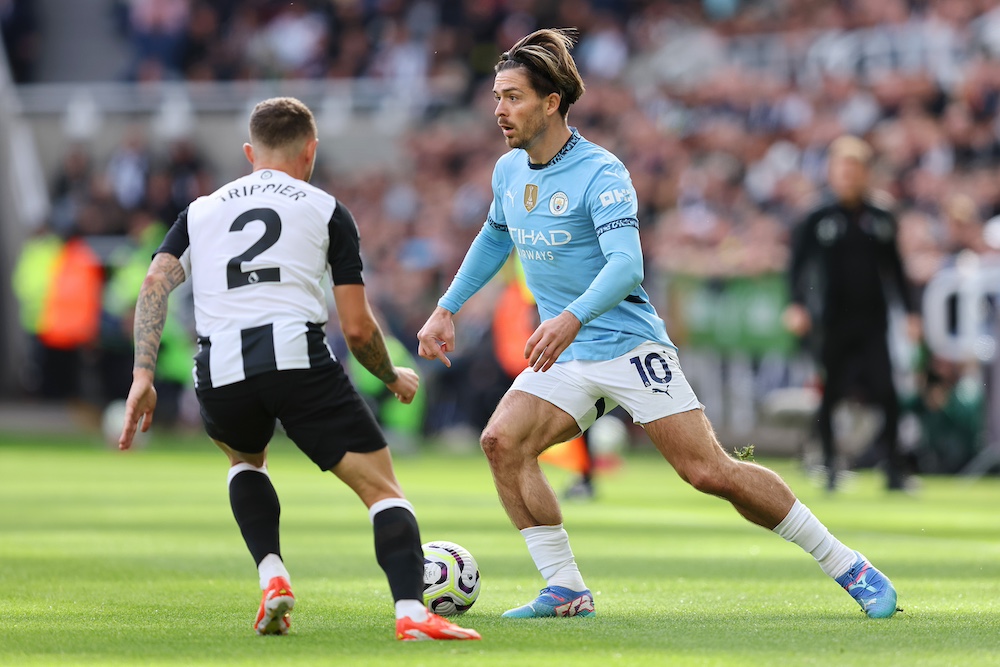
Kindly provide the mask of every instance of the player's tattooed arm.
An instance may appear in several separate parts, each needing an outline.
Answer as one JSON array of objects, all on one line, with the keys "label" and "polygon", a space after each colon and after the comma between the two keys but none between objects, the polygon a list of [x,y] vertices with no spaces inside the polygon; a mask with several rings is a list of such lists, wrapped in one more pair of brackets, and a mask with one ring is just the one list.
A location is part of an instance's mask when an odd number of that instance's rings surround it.
[{"label": "player's tattooed arm", "polygon": [[352,353],[363,366],[376,377],[387,385],[396,381],[398,376],[387,349],[381,331],[376,327],[368,339],[363,341],[349,341],[349,346]]},{"label": "player's tattooed arm", "polygon": [[167,315],[168,298],[171,292],[186,279],[186,274],[179,260],[168,253],[160,253],[155,256],[141,288],[136,306],[134,322],[134,344],[135,348],[134,369],[143,369],[154,373],[156,365],[161,338]]}]

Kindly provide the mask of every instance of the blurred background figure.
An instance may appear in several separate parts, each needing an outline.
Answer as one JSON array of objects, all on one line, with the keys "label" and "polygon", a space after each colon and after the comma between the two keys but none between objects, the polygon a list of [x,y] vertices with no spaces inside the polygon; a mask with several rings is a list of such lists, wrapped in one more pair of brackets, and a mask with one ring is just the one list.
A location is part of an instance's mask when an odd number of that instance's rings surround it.
[{"label": "blurred background figure", "polygon": [[907,311],[908,334],[914,341],[920,336],[920,325],[897,245],[897,224],[892,212],[872,199],[869,168],[873,157],[871,145],[855,136],[841,136],[830,145],[828,153],[828,182],[832,198],[811,212],[795,233],[789,272],[791,302],[784,315],[788,327],[796,336],[809,336],[822,372],[822,398],[816,419],[829,490],[835,490],[839,466],[833,426],[833,409],[843,400],[854,397],[879,407],[884,420],[877,441],[882,451],[889,490],[904,490],[907,475],[898,447],[899,402],[895,388],[888,340],[889,310],[893,298],[900,300]]},{"label": "blurred background figure", "polygon": [[36,0],[0,0],[0,41],[2,41],[12,77],[15,82],[24,83],[35,80],[37,59],[42,45],[41,27],[39,21]]},{"label": "blurred background figure", "polygon": [[30,354],[27,364],[26,387],[34,394],[44,399],[78,401],[82,398],[84,376],[89,357],[98,345],[101,298],[104,280],[104,273],[101,261],[86,242],[75,233],[65,241],[45,228],[25,243],[14,271],[13,284],[19,303],[22,326],[30,338]]}]

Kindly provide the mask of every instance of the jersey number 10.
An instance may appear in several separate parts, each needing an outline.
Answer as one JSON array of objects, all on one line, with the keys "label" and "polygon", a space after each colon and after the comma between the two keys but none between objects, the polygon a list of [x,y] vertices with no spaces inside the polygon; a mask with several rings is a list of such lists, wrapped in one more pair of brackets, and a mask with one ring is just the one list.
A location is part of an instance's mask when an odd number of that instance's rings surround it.
[{"label": "jersey number 10", "polygon": [[645,356],[644,362],[637,356],[630,358],[628,361],[634,365],[645,387],[650,387],[653,382],[660,384],[669,384],[672,378],[672,373],[668,366],[667,362],[660,354],[653,352]]}]

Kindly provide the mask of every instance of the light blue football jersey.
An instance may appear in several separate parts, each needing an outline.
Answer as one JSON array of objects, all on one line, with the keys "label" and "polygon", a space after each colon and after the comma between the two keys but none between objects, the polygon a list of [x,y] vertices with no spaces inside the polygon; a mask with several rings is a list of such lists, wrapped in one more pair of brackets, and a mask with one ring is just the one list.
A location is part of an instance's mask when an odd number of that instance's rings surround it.
[{"label": "light blue football jersey", "polygon": [[[583,322],[582,330],[558,360],[604,360],[619,357],[647,340],[674,347],[665,330],[665,326],[638,280],[643,275],[635,192],[627,169],[612,153],[585,139],[574,128],[570,140],[551,161],[543,165],[531,165],[525,150],[513,150],[501,157],[496,164],[492,183],[494,199],[481,235],[507,233],[524,268],[527,286],[535,298],[542,321],[569,310]],[[608,260],[605,253],[621,253],[638,274],[633,279],[623,276],[601,276],[607,280],[594,282]],[[450,289],[440,303],[447,308],[461,304],[449,299]],[[615,292],[624,283],[626,291],[635,283],[631,293]],[[593,285],[594,289],[583,299],[579,298]]]}]

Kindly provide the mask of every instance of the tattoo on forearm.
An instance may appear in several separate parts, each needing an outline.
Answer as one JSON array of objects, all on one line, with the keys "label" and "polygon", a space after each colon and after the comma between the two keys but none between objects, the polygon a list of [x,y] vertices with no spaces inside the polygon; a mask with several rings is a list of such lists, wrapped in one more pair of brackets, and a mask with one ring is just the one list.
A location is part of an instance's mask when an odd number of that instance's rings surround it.
[{"label": "tattoo on forearm", "polygon": [[351,346],[351,351],[362,365],[382,382],[387,383],[393,382],[398,378],[383,339],[381,332],[376,329],[366,343]]},{"label": "tattoo on forearm", "polygon": [[156,256],[143,284],[137,301],[134,322],[134,368],[155,371],[159,347],[166,318],[169,295],[186,277],[183,268],[177,259],[169,255],[161,254]]}]

